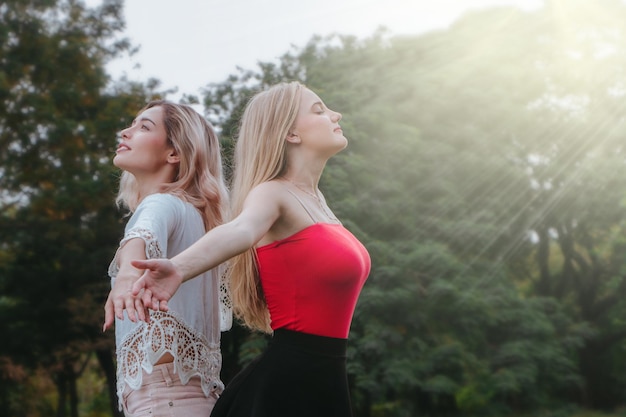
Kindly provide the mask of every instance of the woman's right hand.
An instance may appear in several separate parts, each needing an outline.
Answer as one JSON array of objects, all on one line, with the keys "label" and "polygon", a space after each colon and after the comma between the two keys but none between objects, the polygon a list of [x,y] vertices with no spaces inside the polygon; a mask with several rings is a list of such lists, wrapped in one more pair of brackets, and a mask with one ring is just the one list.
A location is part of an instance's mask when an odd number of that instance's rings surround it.
[{"label": "woman's right hand", "polygon": [[147,307],[157,311],[168,311],[167,301],[172,297],[182,283],[183,279],[182,274],[171,260],[167,259],[151,259],[147,260],[134,260],[130,262],[134,267],[145,270],[144,274],[133,284],[132,291],[133,296],[137,296],[143,290],[141,297],[143,304]]}]

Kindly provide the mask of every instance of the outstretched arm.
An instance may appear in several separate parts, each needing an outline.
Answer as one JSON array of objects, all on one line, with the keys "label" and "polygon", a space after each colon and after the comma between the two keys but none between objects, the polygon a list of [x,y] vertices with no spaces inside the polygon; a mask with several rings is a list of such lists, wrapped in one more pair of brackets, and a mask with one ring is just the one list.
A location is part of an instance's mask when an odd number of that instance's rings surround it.
[{"label": "outstretched arm", "polygon": [[230,222],[219,226],[211,230],[191,246],[170,260],[164,259],[138,260],[132,261],[133,266],[140,269],[145,269],[145,273],[133,286],[133,295],[138,295],[143,288],[144,293],[141,297],[145,305],[157,310],[167,311],[167,302],[183,282],[197,276],[202,273],[251,248],[267,233],[280,215],[280,206],[279,199],[271,185],[264,183],[252,190],[247,198],[242,211],[240,215]]}]

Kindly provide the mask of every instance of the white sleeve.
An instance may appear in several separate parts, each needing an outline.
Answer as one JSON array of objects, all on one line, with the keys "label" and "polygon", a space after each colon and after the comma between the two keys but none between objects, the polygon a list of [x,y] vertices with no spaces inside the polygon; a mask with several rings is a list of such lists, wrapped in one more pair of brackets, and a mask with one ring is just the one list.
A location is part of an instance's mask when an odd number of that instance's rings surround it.
[{"label": "white sleeve", "polygon": [[120,248],[129,240],[135,238],[140,238],[144,240],[146,247],[146,257],[147,259],[168,257],[168,241],[170,236],[176,228],[181,218],[180,205],[183,202],[174,196],[166,194],[153,194],[146,197],[139,205],[126,226],[124,237],[120,243]]}]

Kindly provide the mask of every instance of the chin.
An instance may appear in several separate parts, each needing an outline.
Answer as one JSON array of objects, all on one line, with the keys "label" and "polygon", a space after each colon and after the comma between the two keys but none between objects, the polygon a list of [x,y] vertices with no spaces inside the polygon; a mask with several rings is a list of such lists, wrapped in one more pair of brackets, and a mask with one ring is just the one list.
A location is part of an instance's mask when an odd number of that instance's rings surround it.
[{"label": "chin", "polygon": [[126,170],[126,165],[123,160],[123,158],[121,158],[119,154],[116,154],[113,159],[112,161],[114,166],[123,170]]}]

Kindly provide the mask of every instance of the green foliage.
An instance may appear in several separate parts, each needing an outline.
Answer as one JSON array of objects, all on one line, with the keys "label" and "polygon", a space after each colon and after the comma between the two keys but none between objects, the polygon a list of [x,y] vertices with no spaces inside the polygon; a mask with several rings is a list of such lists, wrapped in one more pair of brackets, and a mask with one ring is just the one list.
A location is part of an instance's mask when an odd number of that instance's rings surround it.
[{"label": "green foliage", "polygon": [[622,402],[624,386],[624,273],[623,192],[626,186],[623,158],[623,101],[624,47],[620,26],[626,14],[626,6],[617,0],[550,2],[534,13],[510,8],[495,8],[466,15],[448,29],[416,37],[393,37],[383,30],[364,40],[344,36],[314,37],[308,45],[283,56],[279,64],[261,64],[258,72],[244,71],[207,90],[205,102],[228,139],[233,135],[241,109],[251,92],[279,80],[299,79],[319,94],[331,108],[343,113],[342,127],[351,145],[329,163],[321,185],[336,214],[367,244],[374,265],[357,307],[350,336],[349,369],[356,415],[498,415],[549,408],[572,402],[585,406],[612,407]]},{"label": "green foliage", "polygon": [[[222,83],[208,84],[203,99],[207,115],[219,128],[228,162],[242,109],[253,92],[279,81],[300,80],[318,93],[331,108],[340,111],[349,147],[330,161],[320,184],[336,214],[368,247],[374,266],[357,306],[350,335],[348,367],[356,416],[582,416],[577,407],[612,408],[622,404],[626,381],[626,229],[623,191],[626,187],[623,138],[625,48],[621,26],[626,17],[626,5],[617,0],[553,0],[537,11],[525,12],[512,8],[492,8],[465,15],[449,28],[419,36],[392,36],[383,29],[366,39],[335,35],[314,38],[304,47],[286,52],[277,63],[260,63],[257,71],[241,69]],[[99,334],[101,305],[107,286],[105,270],[123,227],[112,202],[117,176],[110,163],[115,134],[149,97],[165,95],[158,82],[109,84],[101,64],[131,45],[113,37],[122,26],[119,1],[110,1],[94,11],[72,1],[25,2],[9,1],[0,6],[0,90],[0,185],[3,206],[0,215],[0,331],[6,337],[0,352],[0,413],[9,415],[26,390],[45,392],[34,413],[61,409],[73,386],[58,382],[78,379],[88,351],[110,349],[112,340]],[[224,338],[225,380],[259,353],[267,341],[237,327]],[[55,377],[57,393],[26,381],[38,372]],[[103,412],[102,394],[94,394],[82,404],[84,413]],[[98,387],[98,377],[89,371],[82,376]]]},{"label": "green foliage", "polygon": [[[106,270],[122,231],[122,224],[113,202],[116,188],[117,174],[111,163],[116,141],[116,132],[130,121],[158,86],[155,80],[145,86],[124,81],[111,85],[103,65],[119,53],[130,50],[128,40],[114,37],[124,26],[121,0],[105,0],[99,8],[89,9],[80,1],[54,1],[7,1],[0,6],[0,188],[0,290],[3,296],[0,306],[0,329],[4,339],[0,354],[11,358],[14,365],[47,373],[56,386],[56,404],[49,405],[60,415],[78,413],[77,381],[84,369],[84,356],[93,350],[113,350],[112,335],[101,335],[102,307],[108,288]],[[19,405],[0,395],[0,408],[15,414]],[[16,382],[9,376],[0,382],[3,388]]]},{"label": "green foliage", "polygon": [[245,341],[241,345],[239,350],[240,356],[240,365],[242,369],[246,366],[261,354],[267,346],[268,340],[268,336],[260,333],[252,333],[247,336]]},{"label": "green foliage", "polygon": [[[11,416],[50,416],[55,415],[55,411],[58,401],[58,394],[55,384],[50,375],[45,369],[39,368],[35,370],[26,372],[22,369],[18,369],[3,361],[2,371],[8,372],[14,383],[12,388],[8,394],[8,401],[9,407],[2,410],[4,415]],[[108,394],[102,372],[95,360],[89,360],[85,370],[78,383],[78,393],[80,404],[80,415],[87,417],[100,417],[111,416],[108,398]]]}]

